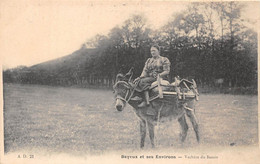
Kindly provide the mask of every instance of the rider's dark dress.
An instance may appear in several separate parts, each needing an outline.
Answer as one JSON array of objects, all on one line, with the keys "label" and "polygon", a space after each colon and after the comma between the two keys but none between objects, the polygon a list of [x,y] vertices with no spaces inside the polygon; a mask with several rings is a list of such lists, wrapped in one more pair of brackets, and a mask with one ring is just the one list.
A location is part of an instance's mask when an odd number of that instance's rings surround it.
[{"label": "rider's dark dress", "polygon": [[163,72],[166,71],[170,72],[170,64],[171,64],[168,58],[160,56],[156,58],[148,58],[148,60],[146,62],[141,75],[141,79],[137,88],[137,89],[141,91],[146,90],[150,87],[153,82],[156,81],[157,76],[158,74]]}]

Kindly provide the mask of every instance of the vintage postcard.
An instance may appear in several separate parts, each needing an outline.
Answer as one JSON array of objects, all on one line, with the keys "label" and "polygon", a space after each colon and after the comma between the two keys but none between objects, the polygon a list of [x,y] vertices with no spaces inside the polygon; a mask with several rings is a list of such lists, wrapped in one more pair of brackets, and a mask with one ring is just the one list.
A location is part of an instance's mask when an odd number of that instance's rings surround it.
[{"label": "vintage postcard", "polygon": [[255,163],[260,160],[259,141],[258,79],[258,58],[260,7],[260,1],[121,1],[117,0],[101,1],[68,0],[64,1],[46,0],[1,0],[0,5],[1,95],[1,119],[0,163],[7,164],[34,163],[173,163]]}]

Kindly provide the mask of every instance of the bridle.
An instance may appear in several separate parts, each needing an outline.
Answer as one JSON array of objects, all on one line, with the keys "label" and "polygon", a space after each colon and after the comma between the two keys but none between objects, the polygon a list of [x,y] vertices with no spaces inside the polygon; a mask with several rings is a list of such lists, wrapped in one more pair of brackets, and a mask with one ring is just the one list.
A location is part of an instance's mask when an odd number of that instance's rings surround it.
[{"label": "bridle", "polygon": [[120,99],[121,100],[125,102],[123,103],[128,103],[132,97],[136,88],[138,84],[137,82],[134,86],[133,88],[129,83],[128,83],[124,81],[118,81],[113,87],[115,91],[116,86],[121,83],[123,83],[127,88],[127,92],[124,97],[123,97],[119,95],[116,96],[116,99]]}]

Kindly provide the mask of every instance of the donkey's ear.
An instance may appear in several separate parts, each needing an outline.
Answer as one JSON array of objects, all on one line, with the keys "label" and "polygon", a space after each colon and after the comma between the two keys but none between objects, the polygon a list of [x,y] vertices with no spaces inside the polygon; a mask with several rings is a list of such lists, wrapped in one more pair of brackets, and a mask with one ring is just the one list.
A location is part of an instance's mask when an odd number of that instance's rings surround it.
[{"label": "donkey's ear", "polygon": [[125,77],[128,81],[132,81],[131,80],[133,74],[133,71],[134,67],[130,67],[132,68],[127,72],[129,73],[126,73]]},{"label": "donkey's ear", "polygon": [[122,81],[124,79],[124,75],[120,73],[118,75],[117,73],[116,79],[116,83],[118,81]]},{"label": "donkey's ear", "polygon": [[128,74],[127,72],[125,76],[129,76],[133,74],[133,70],[134,68],[132,66],[131,68],[128,72]]}]

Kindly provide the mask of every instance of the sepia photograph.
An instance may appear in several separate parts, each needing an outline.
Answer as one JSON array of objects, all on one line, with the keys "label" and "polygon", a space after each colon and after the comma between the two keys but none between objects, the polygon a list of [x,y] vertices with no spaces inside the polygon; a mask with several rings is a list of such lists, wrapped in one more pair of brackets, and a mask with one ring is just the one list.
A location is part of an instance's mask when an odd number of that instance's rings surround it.
[{"label": "sepia photograph", "polygon": [[260,16],[260,1],[254,1],[132,1],[113,0],[109,1],[69,0],[64,1],[44,0],[2,0],[0,4],[1,97],[0,136],[0,163],[6,164],[57,163],[199,163],[256,163],[260,160],[259,137],[258,85],[258,35]]}]

